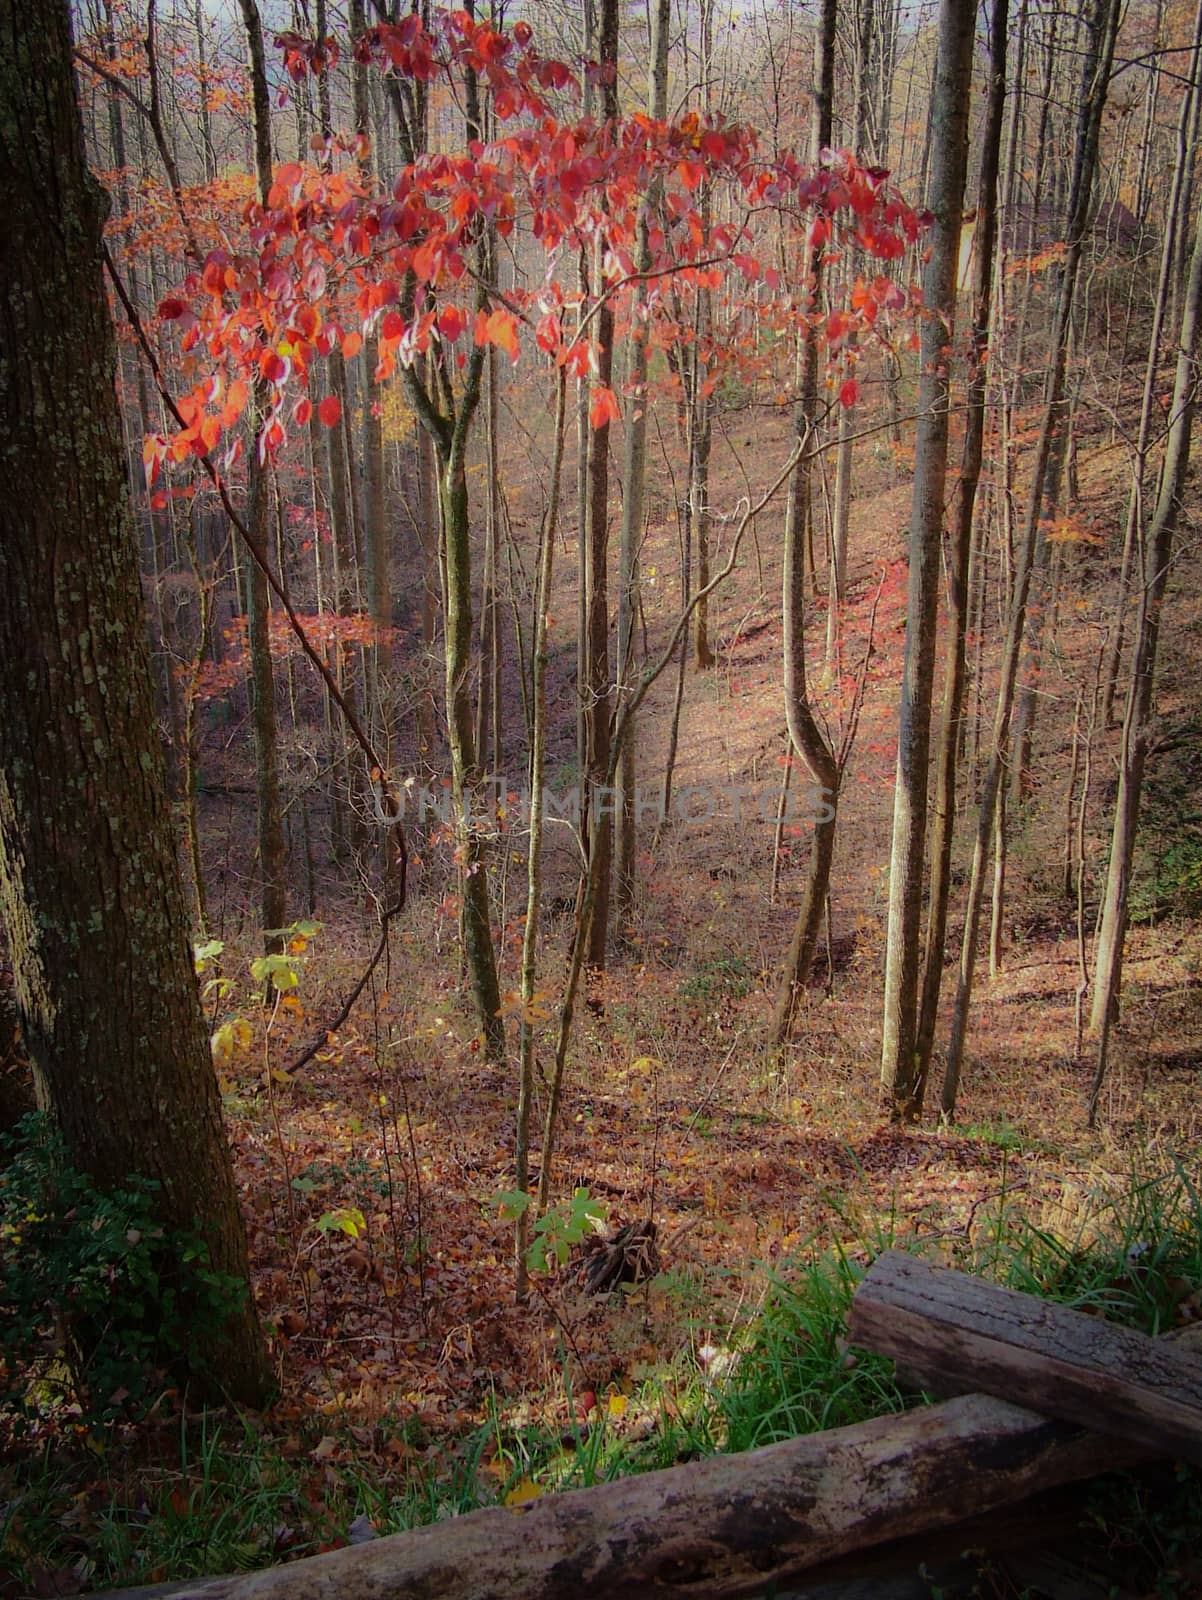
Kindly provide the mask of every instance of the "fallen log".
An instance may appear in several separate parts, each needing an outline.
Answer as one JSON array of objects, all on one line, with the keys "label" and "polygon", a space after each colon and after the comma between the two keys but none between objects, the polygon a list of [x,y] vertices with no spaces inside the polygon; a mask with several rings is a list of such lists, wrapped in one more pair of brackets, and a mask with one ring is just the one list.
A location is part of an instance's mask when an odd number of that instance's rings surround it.
[{"label": "fallen log", "polygon": [[[648,1594],[727,1600],[781,1586],[842,1555],[962,1522],[1056,1485],[1094,1476],[1101,1466],[1098,1437],[983,1395],[970,1395],[907,1413],[545,1498],[518,1509],[491,1509],[252,1574],[120,1592],[114,1600],[356,1600],[579,1600],[635,1600]],[[1143,1453],[1106,1443],[1106,1467],[1135,1462]]]},{"label": "fallen log", "polygon": [[856,1291],[849,1323],[851,1341],[892,1357],[908,1373],[938,1386],[1000,1395],[1036,1411],[1141,1444],[1153,1452],[1202,1463],[1202,1360],[1174,1341],[1160,1339],[945,1268],[936,1267],[899,1251],[888,1251],[876,1260]]}]

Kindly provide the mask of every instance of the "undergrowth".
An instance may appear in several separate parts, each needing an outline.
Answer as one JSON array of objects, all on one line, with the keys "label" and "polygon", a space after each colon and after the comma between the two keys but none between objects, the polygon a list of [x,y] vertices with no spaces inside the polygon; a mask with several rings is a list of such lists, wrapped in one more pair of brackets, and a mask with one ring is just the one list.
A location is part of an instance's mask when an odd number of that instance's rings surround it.
[{"label": "undergrowth", "polygon": [[[895,1220],[844,1218],[844,1242],[834,1250],[814,1244],[766,1275],[760,1302],[718,1342],[701,1334],[713,1307],[691,1301],[678,1358],[649,1375],[570,1400],[567,1423],[544,1420],[529,1398],[521,1407],[495,1398],[476,1427],[453,1442],[429,1440],[418,1422],[397,1416],[367,1430],[328,1416],[176,1419],[151,1435],[123,1425],[91,1431],[77,1422],[74,1448],[59,1430],[31,1440],[0,1480],[0,1573],[6,1561],[15,1578],[0,1595],[16,1595],[41,1572],[67,1571],[86,1586],[188,1577],[256,1567],[496,1504],[518,1505],[537,1496],[894,1412],[924,1400],[898,1383],[889,1360],[848,1346],[845,1323],[856,1286],[876,1255],[889,1246],[921,1251],[1006,1285],[1159,1334],[1198,1315],[1202,1294],[1202,1205],[1191,1167],[1180,1161],[1168,1172],[1090,1188],[1049,1215],[1031,1216],[1003,1189],[960,1233],[925,1239],[902,1233]],[[1147,1482],[1127,1478],[1101,1487],[1088,1514],[1116,1564],[1173,1594],[1202,1517],[1197,1473],[1169,1472],[1169,1492],[1150,1502]]]}]

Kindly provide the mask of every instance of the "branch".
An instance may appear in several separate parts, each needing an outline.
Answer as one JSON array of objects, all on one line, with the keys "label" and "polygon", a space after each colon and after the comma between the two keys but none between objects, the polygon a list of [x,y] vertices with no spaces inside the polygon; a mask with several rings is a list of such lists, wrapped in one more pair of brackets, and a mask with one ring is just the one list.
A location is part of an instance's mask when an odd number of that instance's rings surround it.
[{"label": "branch", "polygon": [[380,915],[380,934],[378,943],[366,967],[336,1016],[324,1026],[316,1039],[284,1069],[287,1076],[292,1076],[305,1067],[328,1041],[328,1036],[343,1026],[387,949],[391,921],[404,907],[404,879],[402,874],[402,896],[393,906],[382,909]]},{"label": "branch", "polygon": [[[265,553],[254,538],[233,505],[226,482],[207,451],[198,457],[216,489],[226,514],[286,615],[290,628],[315,668],[372,770],[382,785],[386,786],[386,768],[353,708],[343,695],[334,676],[308,637],[284,588],[272,570]],[[102,244],[103,259],[114,288],[147,361],[157,389],[167,409],[183,431],[187,426],[165,381],[158,361],[137,311],[113,262],[107,244]],[[400,906],[404,904],[407,850],[403,828],[397,823],[401,865]],[[399,815],[399,801],[391,789],[386,787],[389,814]]]}]

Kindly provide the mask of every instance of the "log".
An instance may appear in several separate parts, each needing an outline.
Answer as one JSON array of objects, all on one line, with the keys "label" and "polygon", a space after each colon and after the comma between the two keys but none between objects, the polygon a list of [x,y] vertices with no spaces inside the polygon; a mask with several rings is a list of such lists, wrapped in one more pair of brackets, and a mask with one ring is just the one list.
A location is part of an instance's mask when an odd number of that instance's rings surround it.
[{"label": "log", "polygon": [[1202,1463],[1202,1359],[1173,1341],[1153,1338],[1096,1317],[988,1283],[974,1276],[929,1264],[898,1251],[887,1251],[874,1263],[857,1290],[848,1324],[851,1341],[892,1357],[909,1372],[936,1385],[995,1394],[1035,1411],[1143,1445],[1149,1451]]},{"label": "log", "polygon": [[[648,1594],[724,1600],[761,1594],[841,1555],[955,1524],[1049,1487],[1093,1476],[1100,1467],[1098,1438],[980,1394],[898,1415],[546,1498],[519,1509],[491,1509],[252,1574],[123,1592],[109,1600],[147,1600],[151,1594],[182,1600],[579,1600],[635,1600]],[[1106,1446],[1108,1468],[1141,1458],[1141,1451]]]}]

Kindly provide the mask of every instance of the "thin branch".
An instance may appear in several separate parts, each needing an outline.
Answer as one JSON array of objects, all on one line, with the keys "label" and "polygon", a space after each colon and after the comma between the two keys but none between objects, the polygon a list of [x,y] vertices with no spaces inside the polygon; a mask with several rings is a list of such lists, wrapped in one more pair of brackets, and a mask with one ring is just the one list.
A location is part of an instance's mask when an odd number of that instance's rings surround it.
[{"label": "thin branch", "polygon": [[[321,677],[326,688],[372,770],[385,790],[386,805],[390,816],[399,816],[399,800],[387,785],[386,768],[353,708],[345,698],[333,674],[309,638],[283,586],[273,571],[265,554],[234,507],[226,482],[207,451],[198,458],[212,481],[229,520],[284,611],[293,634]],[[112,283],[149,366],[156,387],[167,409],[183,431],[187,426],[167,385],[138,313],[114,264],[106,244],[102,244],[103,258]],[[403,828],[397,823],[401,869],[400,904],[404,904],[407,851]]]}]

